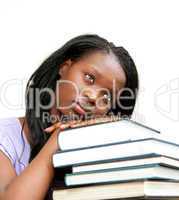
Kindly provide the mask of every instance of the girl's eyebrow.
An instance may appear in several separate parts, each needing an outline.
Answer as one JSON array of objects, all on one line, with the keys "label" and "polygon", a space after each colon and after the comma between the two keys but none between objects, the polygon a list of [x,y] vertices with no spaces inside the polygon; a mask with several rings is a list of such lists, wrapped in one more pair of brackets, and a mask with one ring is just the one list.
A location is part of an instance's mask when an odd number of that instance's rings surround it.
[{"label": "girl's eyebrow", "polygon": [[[96,76],[103,77],[105,76],[94,66],[96,65],[90,65],[90,68],[89,69],[93,71],[98,75]],[[109,88],[107,88],[111,91],[113,89]],[[111,84],[113,85],[113,81]],[[110,82],[111,82],[111,81],[110,80]]]},{"label": "girl's eyebrow", "polygon": [[[103,77],[105,76],[93,65],[92,64],[90,69],[94,71],[96,71],[94,72],[98,75],[96,76]],[[111,88],[107,88],[111,91],[113,90]]]},{"label": "girl's eyebrow", "polygon": [[103,76],[101,72],[93,65],[92,64],[90,69],[94,70],[95,72],[98,76]]}]

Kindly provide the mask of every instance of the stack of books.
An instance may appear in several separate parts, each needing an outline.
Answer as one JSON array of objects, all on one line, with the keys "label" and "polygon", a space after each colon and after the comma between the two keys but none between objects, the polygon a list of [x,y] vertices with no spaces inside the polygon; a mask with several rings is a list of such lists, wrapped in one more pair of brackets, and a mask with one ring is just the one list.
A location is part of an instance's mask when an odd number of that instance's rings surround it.
[{"label": "stack of books", "polygon": [[164,136],[158,131],[131,120],[127,119],[119,119],[114,121],[100,123],[68,129],[59,134],[58,142],[61,150],[57,151],[53,156],[53,164],[56,170],[63,171],[69,169],[65,172],[62,180],[64,184],[57,186],[53,193],[53,200],[98,200],[121,199],[174,199],[179,199],[179,145]]}]

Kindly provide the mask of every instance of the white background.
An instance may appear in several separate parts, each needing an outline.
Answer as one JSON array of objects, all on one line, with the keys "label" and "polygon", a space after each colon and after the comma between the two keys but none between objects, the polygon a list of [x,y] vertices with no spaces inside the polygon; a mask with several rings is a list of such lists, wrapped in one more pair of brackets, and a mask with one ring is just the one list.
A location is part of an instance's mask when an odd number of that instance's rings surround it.
[{"label": "white background", "polygon": [[[170,135],[179,141],[179,47],[179,6],[176,0],[167,1],[163,0],[148,1],[142,0],[127,0],[123,1],[117,0],[85,0],[45,0],[32,1],[22,0],[8,0],[0,2],[0,62],[0,118],[24,115],[24,91],[26,83],[31,74],[47,56],[62,45],[71,38],[80,34],[91,33],[96,33],[119,46],[124,46],[129,52],[133,58],[137,66],[140,78],[140,91],[137,104],[133,118],[136,120],[159,130],[164,134]],[[6,88],[7,82],[12,82],[11,87]],[[20,87],[20,81],[24,83]],[[7,108],[7,104],[12,106]]]}]

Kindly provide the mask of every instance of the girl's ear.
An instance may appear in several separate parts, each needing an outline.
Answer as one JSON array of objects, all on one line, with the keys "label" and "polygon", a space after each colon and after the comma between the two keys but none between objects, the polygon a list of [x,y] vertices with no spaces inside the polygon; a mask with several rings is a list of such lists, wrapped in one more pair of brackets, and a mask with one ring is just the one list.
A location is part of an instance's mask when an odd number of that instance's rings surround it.
[{"label": "girl's ear", "polygon": [[60,64],[59,73],[59,74],[61,78],[65,76],[68,72],[72,64],[72,62],[70,59],[66,61],[61,65]]}]

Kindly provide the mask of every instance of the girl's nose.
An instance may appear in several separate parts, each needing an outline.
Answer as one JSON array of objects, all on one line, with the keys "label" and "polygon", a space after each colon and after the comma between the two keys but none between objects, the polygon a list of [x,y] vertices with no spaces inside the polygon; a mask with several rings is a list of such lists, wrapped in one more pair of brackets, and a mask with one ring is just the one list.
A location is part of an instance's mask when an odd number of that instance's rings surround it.
[{"label": "girl's nose", "polygon": [[85,98],[86,103],[91,105],[92,106],[96,106],[96,102],[98,97],[98,92],[96,91],[90,91],[86,92],[83,94]]},{"label": "girl's nose", "polygon": [[95,94],[90,95],[88,97],[88,101],[93,104],[96,105],[97,95]]}]

